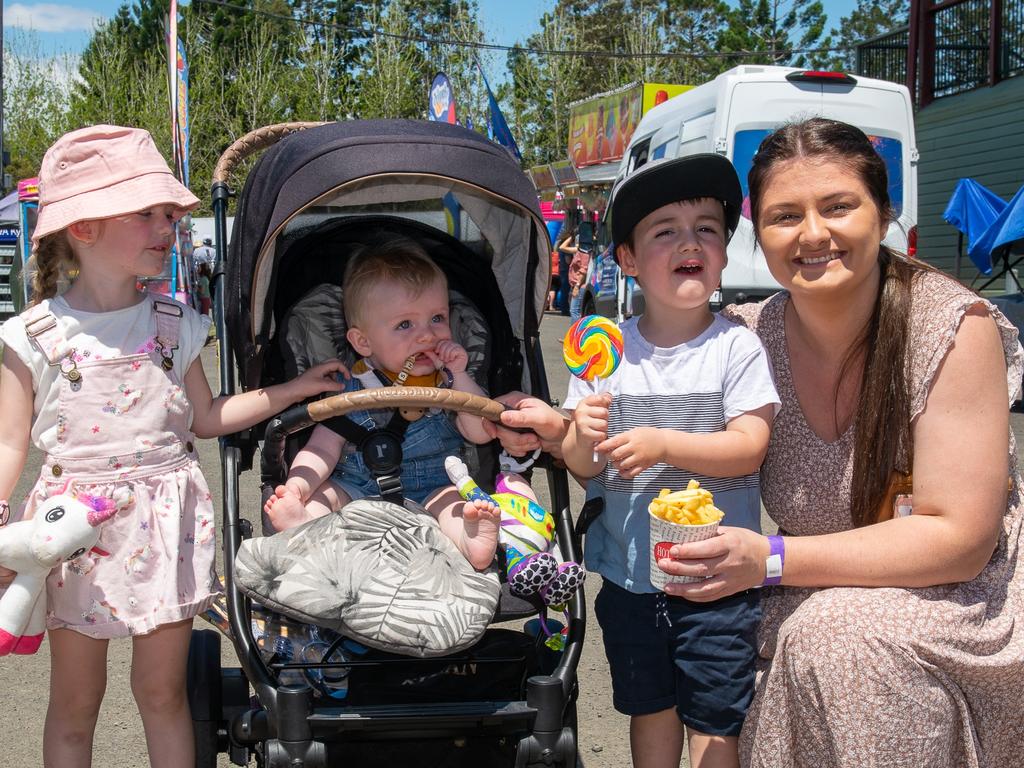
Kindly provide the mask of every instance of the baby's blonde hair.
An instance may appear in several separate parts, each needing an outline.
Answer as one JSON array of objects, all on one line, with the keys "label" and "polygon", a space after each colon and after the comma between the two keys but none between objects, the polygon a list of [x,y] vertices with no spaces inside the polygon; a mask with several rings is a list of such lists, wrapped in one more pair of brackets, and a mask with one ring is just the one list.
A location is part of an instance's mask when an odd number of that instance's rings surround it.
[{"label": "baby's blonde hair", "polygon": [[405,288],[414,299],[429,287],[439,284],[446,289],[448,284],[445,275],[437,265],[415,241],[405,238],[396,238],[380,245],[368,247],[364,252],[351,259],[346,268],[343,281],[343,295],[346,320],[349,327],[358,327],[365,317],[367,299],[372,289],[381,284],[394,284]]}]

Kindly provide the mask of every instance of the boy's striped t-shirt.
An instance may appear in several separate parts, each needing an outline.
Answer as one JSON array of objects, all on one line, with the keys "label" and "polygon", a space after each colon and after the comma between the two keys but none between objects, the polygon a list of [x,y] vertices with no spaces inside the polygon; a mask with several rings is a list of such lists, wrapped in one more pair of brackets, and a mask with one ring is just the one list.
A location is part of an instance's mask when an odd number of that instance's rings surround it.
[{"label": "boy's striped t-shirt", "polygon": [[[697,338],[671,348],[654,347],[640,334],[637,318],[623,323],[624,352],[621,364],[612,376],[596,385],[576,379],[571,380],[565,407],[572,409],[583,397],[596,392],[609,392],[614,396],[609,416],[609,436],[646,426],[697,433],[723,432],[730,419],[778,401],[766,352],[754,333],[717,315],[708,329]],[[610,464],[588,484],[587,495],[604,497],[605,510],[588,531],[585,549],[586,566],[624,588],[636,592],[657,592],[650,582],[648,503],[661,489],[682,490],[692,478],[714,494],[716,506],[726,512],[722,524],[760,530],[760,501],[758,473],[735,477],[712,477],[664,464],[655,465],[632,479],[623,479]]]}]

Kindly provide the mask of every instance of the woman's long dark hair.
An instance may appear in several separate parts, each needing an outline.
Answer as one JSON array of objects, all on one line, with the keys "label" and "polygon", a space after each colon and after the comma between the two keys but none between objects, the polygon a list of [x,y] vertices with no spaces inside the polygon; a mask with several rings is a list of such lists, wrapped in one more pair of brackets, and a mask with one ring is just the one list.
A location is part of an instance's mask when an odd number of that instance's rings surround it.
[{"label": "woman's long dark hair", "polygon": [[[887,495],[892,471],[905,462],[909,472],[913,451],[913,437],[910,425],[910,396],[907,370],[912,281],[919,272],[932,269],[927,265],[881,245],[879,252],[879,285],[872,315],[844,358],[839,378],[840,382],[860,358],[864,362],[855,417],[854,467],[852,480],[851,519],[856,527],[876,522],[879,507]],[[843,164],[860,178],[885,222],[895,219],[888,192],[888,177],[885,164],[860,128],[820,117],[784,126],[766,137],[756,153],[748,178],[753,228],[758,233],[760,202],[775,165],[796,158],[810,158]],[[834,395],[838,407],[838,382]]]}]

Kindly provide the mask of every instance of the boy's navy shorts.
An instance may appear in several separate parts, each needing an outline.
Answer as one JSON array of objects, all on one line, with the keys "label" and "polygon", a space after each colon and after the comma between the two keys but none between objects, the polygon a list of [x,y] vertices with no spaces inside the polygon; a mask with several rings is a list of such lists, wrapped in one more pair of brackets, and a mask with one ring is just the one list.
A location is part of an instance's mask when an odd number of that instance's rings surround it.
[{"label": "boy's navy shorts", "polygon": [[605,580],[595,602],[595,613],[601,628],[612,679],[614,708],[629,716],[651,714],[675,707],[682,722],[694,730],[708,735],[735,736],[740,732],[753,693],[756,653],[756,633],[761,614],[758,590],[749,590],[712,603],[698,603],[660,593],[635,594]]}]

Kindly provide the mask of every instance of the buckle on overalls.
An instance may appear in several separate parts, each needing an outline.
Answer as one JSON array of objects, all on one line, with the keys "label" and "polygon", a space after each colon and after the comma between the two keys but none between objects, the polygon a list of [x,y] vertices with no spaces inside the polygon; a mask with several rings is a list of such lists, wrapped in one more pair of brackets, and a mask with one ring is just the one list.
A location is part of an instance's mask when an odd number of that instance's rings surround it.
[{"label": "buckle on overalls", "polygon": [[48,313],[25,323],[25,327],[26,335],[33,338],[57,326],[57,322],[55,317],[52,313]]}]

